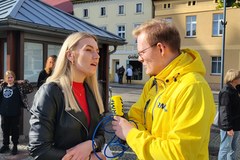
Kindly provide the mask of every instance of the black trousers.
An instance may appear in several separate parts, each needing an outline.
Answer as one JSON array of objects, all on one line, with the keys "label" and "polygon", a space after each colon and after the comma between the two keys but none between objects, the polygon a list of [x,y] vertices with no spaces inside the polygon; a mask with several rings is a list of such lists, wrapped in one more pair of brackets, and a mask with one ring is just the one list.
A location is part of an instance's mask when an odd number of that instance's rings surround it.
[{"label": "black trousers", "polygon": [[12,135],[11,140],[13,144],[13,145],[17,145],[19,142],[18,143],[19,135],[19,129],[20,125],[19,120],[20,122],[20,116],[10,116],[12,117],[5,116],[1,116],[1,126],[3,133],[3,145],[9,145],[10,143],[10,135]]},{"label": "black trousers", "polygon": [[123,75],[118,75],[119,84],[122,84],[123,82]]}]

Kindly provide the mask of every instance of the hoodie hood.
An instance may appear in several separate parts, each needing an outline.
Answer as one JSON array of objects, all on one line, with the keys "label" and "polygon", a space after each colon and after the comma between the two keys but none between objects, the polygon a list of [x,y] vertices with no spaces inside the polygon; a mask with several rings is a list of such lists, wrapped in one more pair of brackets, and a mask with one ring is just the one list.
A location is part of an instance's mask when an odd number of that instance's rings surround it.
[{"label": "hoodie hood", "polygon": [[205,76],[206,72],[206,70],[201,58],[200,54],[196,51],[189,49],[183,49],[182,51],[181,49],[181,54],[176,58],[163,70],[157,75],[156,76],[155,78],[160,79],[166,82],[175,81],[177,81],[179,77],[187,73],[191,72],[195,72],[199,73],[204,76]]}]

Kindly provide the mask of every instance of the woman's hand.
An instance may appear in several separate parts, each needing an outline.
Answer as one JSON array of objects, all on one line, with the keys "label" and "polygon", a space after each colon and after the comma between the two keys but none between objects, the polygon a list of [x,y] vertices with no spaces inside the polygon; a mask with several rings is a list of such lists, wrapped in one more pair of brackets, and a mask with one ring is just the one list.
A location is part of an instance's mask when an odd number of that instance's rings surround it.
[{"label": "woman's hand", "polygon": [[88,160],[89,158],[90,153],[91,155],[92,149],[92,143],[89,139],[88,141],[86,141],[75,146],[67,150],[67,152],[63,158],[61,159],[64,160]]},{"label": "woman's hand", "polygon": [[233,138],[234,134],[234,131],[232,130],[228,131],[227,132],[228,136],[232,136]]},{"label": "woman's hand", "polygon": [[94,153],[91,153],[90,157],[88,157],[90,158],[86,160],[99,160],[98,157],[101,158],[101,160],[106,160],[106,158],[101,152],[97,152],[98,158]]},{"label": "woman's hand", "polygon": [[121,117],[117,116],[114,116],[114,120],[112,122],[113,127],[112,127],[115,132],[115,133],[120,139],[125,140],[126,140],[126,137],[129,131],[133,128],[134,128],[133,124],[132,124],[125,119]]}]

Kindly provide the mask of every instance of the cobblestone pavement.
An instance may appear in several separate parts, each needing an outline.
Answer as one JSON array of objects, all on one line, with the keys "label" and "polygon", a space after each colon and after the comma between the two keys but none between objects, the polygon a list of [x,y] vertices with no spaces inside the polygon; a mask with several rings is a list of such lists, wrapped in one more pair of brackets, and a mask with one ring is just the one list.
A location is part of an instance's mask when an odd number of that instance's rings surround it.
[{"label": "cobblestone pavement", "polygon": [[[127,85],[125,84],[121,85],[115,84],[111,84],[112,90],[112,95],[121,95],[123,100],[124,108],[124,112],[127,112],[132,104],[137,101],[141,93],[142,86],[140,85]],[[20,138],[20,145],[18,146],[19,152],[20,153],[14,156],[10,155],[10,152],[5,154],[0,154],[0,160],[32,160],[34,159],[29,156],[27,149],[28,138]],[[211,132],[211,136],[209,146],[209,159],[212,160],[217,160],[217,156],[218,152],[220,138],[219,137],[219,129],[213,126],[212,125]],[[119,160],[135,160],[137,156],[133,153],[131,149],[128,149],[124,154]],[[122,151],[118,148],[115,147],[111,148],[113,150],[113,154],[117,154],[121,152]],[[2,132],[0,128],[0,148],[2,145]],[[217,92],[213,92],[216,103],[217,103]],[[106,136],[107,141],[112,137],[108,135],[107,135]],[[238,151],[238,159],[240,160],[240,151]],[[240,143],[240,138],[239,140],[239,145]]]}]

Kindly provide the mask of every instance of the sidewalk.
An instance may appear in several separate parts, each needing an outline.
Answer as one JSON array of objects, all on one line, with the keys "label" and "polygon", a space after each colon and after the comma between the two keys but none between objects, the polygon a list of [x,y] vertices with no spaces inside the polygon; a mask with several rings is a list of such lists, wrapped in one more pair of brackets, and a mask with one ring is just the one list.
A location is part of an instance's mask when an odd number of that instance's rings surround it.
[{"label": "sidewalk", "polygon": [[[26,137],[20,136],[19,141],[18,150],[18,154],[16,155],[11,155],[11,154],[10,150],[9,152],[2,154],[0,154],[0,160],[33,160],[33,158],[29,156],[27,149],[28,143],[28,139],[24,138]],[[3,139],[2,135],[2,131],[0,128],[0,147],[2,147],[2,141]],[[12,145],[12,144],[10,144],[10,149],[11,151]],[[1,122],[1,117],[0,120]]]}]

